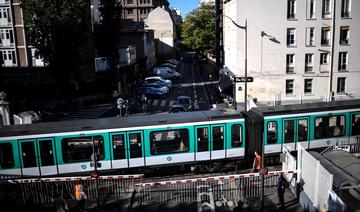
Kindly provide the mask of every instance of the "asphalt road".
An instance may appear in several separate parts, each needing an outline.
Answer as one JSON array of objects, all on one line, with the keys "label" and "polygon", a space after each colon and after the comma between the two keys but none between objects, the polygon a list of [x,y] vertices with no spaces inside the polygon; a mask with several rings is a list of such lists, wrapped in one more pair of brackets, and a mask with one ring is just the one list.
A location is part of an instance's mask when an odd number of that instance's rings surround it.
[{"label": "asphalt road", "polygon": [[168,112],[173,104],[174,105],[178,96],[189,96],[192,100],[192,111],[205,110],[210,109],[211,106],[210,101],[210,97],[205,85],[215,85],[218,83],[214,81],[209,81],[206,79],[207,77],[202,76],[200,72],[199,66],[196,59],[195,54],[191,53],[184,53],[184,59],[179,66],[177,70],[181,75],[181,79],[173,80],[173,88],[167,96],[163,98],[152,98],[148,99],[148,112]]}]

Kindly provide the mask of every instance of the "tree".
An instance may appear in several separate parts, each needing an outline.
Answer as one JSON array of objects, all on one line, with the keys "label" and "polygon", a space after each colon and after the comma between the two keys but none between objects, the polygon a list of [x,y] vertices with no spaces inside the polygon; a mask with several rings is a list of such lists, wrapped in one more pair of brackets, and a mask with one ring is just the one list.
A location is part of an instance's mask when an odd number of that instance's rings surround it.
[{"label": "tree", "polygon": [[79,78],[84,79],[90,77],[82,74],[88,73],[92,66],[94,53],[92,40],[91,21],[90,5],[88,0],[22,0],[21,4],[27,37],[29,45],[35,47],[39,53],[49,65],[51,71],[60,84],[67,84],[72,81],[79,82]]},{"label": "tree", "polygon": [[189,48],[197,51],[205,57],[208,53],[215,53],[216,36],[215,29],[215,22],[216,18],[215,11],[215,6],[213,5],[202,4],[200,7],[194,10],[187,16],[186,16],[184,21],[182,25],[182,33],[183,39],[182,43]]},{"label": "tree", "polygon": [[100,23],[95,24],[94,30],[95,34],[95,44],[97,51],[97,56],[105,57],[109,58],[113,66],[117,55],[116,48],[119,42],[121,23],[121,1],[115,0],[100,0],[100,5],[101,5],[99,9],[101,17],[102,17]]}]

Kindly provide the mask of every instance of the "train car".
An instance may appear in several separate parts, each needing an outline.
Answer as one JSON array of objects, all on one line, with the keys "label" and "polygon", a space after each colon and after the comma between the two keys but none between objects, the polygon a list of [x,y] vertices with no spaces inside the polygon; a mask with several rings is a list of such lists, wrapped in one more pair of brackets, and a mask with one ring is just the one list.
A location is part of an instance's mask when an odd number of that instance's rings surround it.
[{"label": "train car", "polygon": [[296,150],[297,143],[300,143],[309,149],[325,148],[338,143],[346,144],[359,142],[360,128],[360,100],[352,100],[350,101],[342,101],[326,103],[322,102],[318,103],[312,103],[293,105],[288,105],[272,107],[264,107],[254,108],[246,114],[247,135],[248,134],[246,154],[254,154],[255,150],[262,152],[269,155],[274,154],[279,154],[284,146],[291,150]]},{"label": "train car", "polygon": [[0,128],[0,175],[35,176],[46,176],[84,174],[97,170],[101,172],[123,170],[183,164],[191,164],[216,160],[244,158],[245,146],[245,120],[240,113],[229,114],[218,111],[202,111],[183,113],[109,118],[32,124],[27,125],[7,126]]}]

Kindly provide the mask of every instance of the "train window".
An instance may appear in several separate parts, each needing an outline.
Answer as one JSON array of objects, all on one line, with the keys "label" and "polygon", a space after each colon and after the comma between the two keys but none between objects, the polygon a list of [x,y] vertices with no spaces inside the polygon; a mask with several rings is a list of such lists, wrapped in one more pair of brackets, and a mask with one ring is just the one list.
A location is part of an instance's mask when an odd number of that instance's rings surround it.
[{"label": "train window", "polygon": [[200,152],[209,151],[208,146],[208,128],[206,127],[202,128],[197,128],[197,151]]},{"label": "train window", "polygon": [[318,139],[334,137],[342,136],[344,135],[345,117],[346,116],[341,116],[339,115],[337,116],[319,117],[315,119],[315,138]]},{"label": "train window", "polygon": [[120,135],[112,135],[113,148],[114,160],[121,159],[125,159],[125,146],[124,135],[122,134],[118,134]]},{"label": "train window", "polygon": [[267,143],[269,144],[273,144],[277,143],[278,137],[278,131],[277,122],[275,121],[270,121],[269,123],[268,121],[267,128]]},{"label": "train window", "polygon": [[352,136],[360,135],[360,114],[353,114],[352,117]]},{"label": "train window", "polygon": [[39,141],[41,157],[41,165],[44,166],[49,166],[54,165],[54,160],[52,144],[52,140],[43,140]]},{"label": "train window", "polygon": [[175,129],[177,130],[172,130],[160,131],[152,132],[150,133],[151,153],[152,155],[171,154],[175,153],[188,152],[189,150],[189,133],[187,129]]},{"label": "train window", "polygon": [[[79,162],[90,161],[95,159],[100,160],[104,159],[104,138],[101,136],[87,136],[89,137],[84,137],[66,138],[62,139],[62,153],[64,163]],[[95,154],[96,157],[94,157],[94,152]],[[94,144],[94,149],[93,147]]]},{"label": "train window", "polygon": [[4,143],[0,144],[0,169],[3,169],[14,168],[14,163],[13,148],[11,143]]},{"label": "train window", "polygon": [[308,141],[308,120],[306,119],[299,119],[298,122],[298,141],[300,142],[304,141]]},{"label": "train window", "polygon": [[24,168],[35,167],[37,166],[36,161],[35,150],[34,146],[34,142],[22,142],[21,144],[22,154],[23,164]]},{"label": "train window", "polygon": [[130,158],[141,158],[142,156],[142,142],[141,133],[129,133],[130,152]]},{"label": "train window", "polygon": [[212,128],[213,136],[213,150],[223,150],[224,148],[224,127],[222,126],[216,126]]},{"label": "train window", "polygon": [[242,138],[241,137],[242,133],[242,129],[240,124],[234,124],[233,126],[232,124],[231,131],[231,136],[232,140],[231,141],[232,147],[240,147],[242,142]]},{"label": "train window", "polygon": [[284,143],[293,143],[294,141],[294,128],[295,130],[294,124],[294,120],[285,120],[284,123]]}]

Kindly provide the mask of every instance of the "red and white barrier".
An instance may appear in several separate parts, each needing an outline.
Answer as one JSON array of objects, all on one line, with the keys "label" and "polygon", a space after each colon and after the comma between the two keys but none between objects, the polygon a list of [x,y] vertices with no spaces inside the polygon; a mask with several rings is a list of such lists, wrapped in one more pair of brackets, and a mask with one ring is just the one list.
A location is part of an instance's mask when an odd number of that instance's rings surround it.
[{"label": "red and white barrier", "polygon": [[[70,181],[87,180],[91,180],[96,178],[89,176],[79,176],[77,177],[68,177],[48,178],[41,178],[23,179],[19,179],[9,180],[9,182],[26,183],[45,182],[57,182]],[[143,174],[139,174],[135,175],[122,175],[102,176],[98,176],[97,179],[103,180],[110,179],[132,179],[143,178]]]},{"label": "red and white barrier", "polygon": [[[136,183],[135,186],[138,187],[142,187],[158,185],[168,185],[179,184],[190,183],[208,181],[216,181],[223,180],[236,179],[253,177],[257,177],[263,175],[260,173],[248,173],[246,174],[229,175],[223,176],[214,176],[203,178],[186,179],[180,180],[164,181],[156,182]],[[267,175],[271,176],[275,175],[286,174],[293,174],[298,172],[298,170],[288,170],[286,171],[269,171]]]}]

